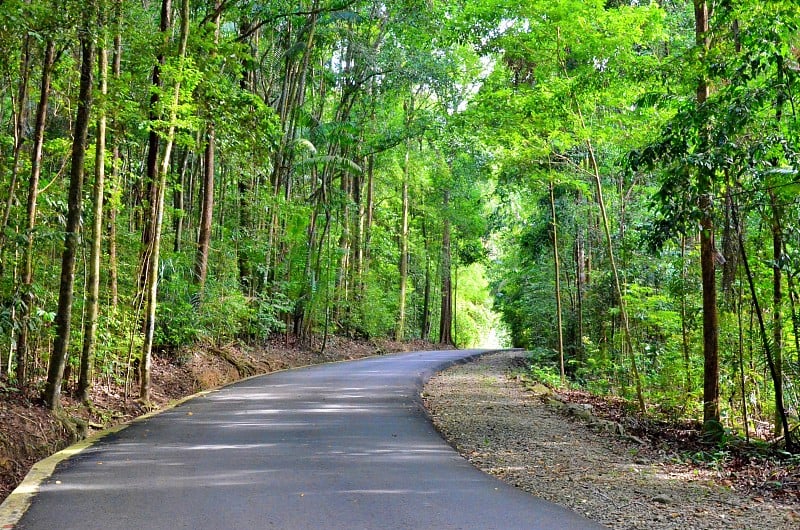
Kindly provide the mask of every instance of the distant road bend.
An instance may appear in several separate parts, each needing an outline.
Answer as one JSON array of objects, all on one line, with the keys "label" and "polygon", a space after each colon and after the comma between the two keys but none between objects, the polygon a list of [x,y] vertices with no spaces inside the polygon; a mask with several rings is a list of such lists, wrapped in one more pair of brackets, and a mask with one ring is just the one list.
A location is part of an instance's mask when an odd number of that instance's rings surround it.
[{"label": "distant road bend", "polygon": [[298,529],[587,529],[600,527],[573,512],[523,493],[473,468],[442,440],[426,417],[419,396],[423,381],[438,369],[480,354],[481,350],[408,353],[286,371],[250,379],[189,401],[110,436],[61,464],[45,483],[16,528],[28,529]]}]

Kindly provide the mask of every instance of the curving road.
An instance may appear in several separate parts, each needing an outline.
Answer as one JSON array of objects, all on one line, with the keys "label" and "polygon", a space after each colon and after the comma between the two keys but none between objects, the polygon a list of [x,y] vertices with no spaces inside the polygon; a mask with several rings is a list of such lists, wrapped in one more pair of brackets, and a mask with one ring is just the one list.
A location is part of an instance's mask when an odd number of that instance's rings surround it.
[{"label": "curving road", "polygon": [[299,369],[253,378],[197,398],[106,437],[58,466],[55,472],[44,484],[16,528],[27,529],[348,529],[585,529],[601,527],[562,507],[534,498],[476,470],[441,439],[426,417],[418,395],[424,380],[438,369],[483,353],[476,351],[416,352]]}]

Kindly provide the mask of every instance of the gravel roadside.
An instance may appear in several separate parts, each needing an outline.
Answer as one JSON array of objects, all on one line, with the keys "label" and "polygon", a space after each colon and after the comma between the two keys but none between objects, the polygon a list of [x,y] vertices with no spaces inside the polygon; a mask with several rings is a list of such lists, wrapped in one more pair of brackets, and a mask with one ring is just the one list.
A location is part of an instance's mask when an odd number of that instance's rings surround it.
[{"label": "gravel roadside", "polygon": [[487,356],[473,363],[454,367],[432,378],[425,387],[423,395],[429,412],[440,432],[464,456],[477,467],[537,496],[571,508],[598,522],[615,529],[715,529],[730,528],[779,530],[800,528],[800,511],[798,505],[790,505],[736,491],[719,483],[706,474],[672,465],[642,451],[638,445],[617,435],[591,428],[586,423],[558,412],[522,388],[507,372],[519,353],[505,352]]}]

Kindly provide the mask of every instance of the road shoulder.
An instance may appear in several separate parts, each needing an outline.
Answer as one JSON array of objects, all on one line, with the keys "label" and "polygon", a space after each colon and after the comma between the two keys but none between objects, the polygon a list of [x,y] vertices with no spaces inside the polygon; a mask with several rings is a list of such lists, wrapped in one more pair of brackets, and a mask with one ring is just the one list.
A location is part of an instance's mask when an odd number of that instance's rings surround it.
[{"label": "road shoulder", "polygon": [[440,432],[462,455],[479,468],[539,497],[568,507],[593,520],[614,528],[687,529],[750,528],[795,529],[799,523],[797,506],[782,504],[741,493],[718,484],[710,477],[691,473],[639,451],[636,444],[558,412],[522,388],[508,373],[514,358],[521,354],[505,352],[486,356],[473,363],[454,367],[432,378],[424,388],[424,397],[429,413]]}]

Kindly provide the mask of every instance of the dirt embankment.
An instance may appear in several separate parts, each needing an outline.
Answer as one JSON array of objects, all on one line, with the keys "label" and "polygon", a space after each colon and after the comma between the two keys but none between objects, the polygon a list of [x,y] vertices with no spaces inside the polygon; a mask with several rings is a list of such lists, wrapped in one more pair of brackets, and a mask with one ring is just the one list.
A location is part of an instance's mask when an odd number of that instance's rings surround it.
[{"label": "dirt embankment", "polygon": [[[401,343],[385,340],[357,341],[336,337],[329,338],[324,354],[280,337],[261,347],[238,345],[201,345],[154,357],[151,408],[159,408],[175,400],[249,376],[289,368],[332,361],[349,360],[385,353],[431,349],[438,347],[427,342],[415,341]],[[73,433],[46,410],[35,392],[23,393],[7,386],[0,379],[0,503],[4,500],[24,477],[33,464],[76,441],[76,437],[128,421],[148,411],[137,400],[135,387],[126,394],[124,384],[100,377],[92,390],[92,410],[87,409],[73,399],[68,389],[63,395],[64,409],[69,416],[80,418],[88,428],[88,433]]]}]

